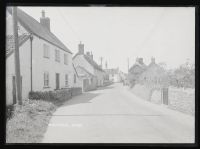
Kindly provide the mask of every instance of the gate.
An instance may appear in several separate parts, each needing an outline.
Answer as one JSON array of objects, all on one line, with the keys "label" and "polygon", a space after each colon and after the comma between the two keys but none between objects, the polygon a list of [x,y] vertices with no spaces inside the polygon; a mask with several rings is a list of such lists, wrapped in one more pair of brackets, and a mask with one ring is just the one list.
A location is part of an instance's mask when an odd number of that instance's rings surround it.
[{"label": "gate", "polygon": [[163,104],[168,105],[168,88],[163,88],[162,91],[162,98]]}]

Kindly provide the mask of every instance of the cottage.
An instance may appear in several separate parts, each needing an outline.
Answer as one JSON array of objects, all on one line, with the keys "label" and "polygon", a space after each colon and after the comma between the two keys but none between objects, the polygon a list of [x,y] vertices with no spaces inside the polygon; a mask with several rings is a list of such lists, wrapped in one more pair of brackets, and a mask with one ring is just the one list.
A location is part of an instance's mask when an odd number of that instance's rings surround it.
[{"label": "cottage", "polygon": [[[21,72],[22,92],[22,99],[28,98],[29,91],[43,91],[54,90],[64,88],[73,87],[75,83],[75,75],[72,63],[72,52],[51,32],[50,27],[50,19],[47,17],[45,17],[45,13],[46,12],[42,11],[42,16],[40,19],[40,23],[20,9],[18,9],[17,12],[18,26],[19,42],[20,68]],[[16,94],[15,77],[14,52],[14,47],[12,27],[13,26],[12,17],[12,11],[11,7],[7,7],[6,26],[7,31],[6,34],[6,83],[6,91],[7,105],[11,104],[16,102]]]},{"label": "cottage", "polygon": [[128,79],[131,86],[134,86],[135,84],[138,80],[140,75],[146,70],[146,66],[143,61],[143,58],[137,58],[135,64],[129,69],[128,74]]},{"label": "cottage", "polygon": [[92,74],[83,67],[79,66],[78,67],[77,65],[76,70],[79,76],[81,81],[82,81],[82,85],[83,91],[87,91],[96,89],[97,88],[96,84],[97,84],[96,80],[97,82],[97,77]]},{"label": "cottage", "polygon": [[88,85],[90,84],[87,77],[83,81],[83,85],[85,88],[89,88],[85,86],[93,86],[92,90],[93,89],[97,88],[95,87],[103,86],[104,78],[105,73],[99,65],[95,62],[93,58],[93,54],[89,52],[84,53],[84,44],[80,43],[78,46],[79,50],[77,54],[73,57],[73,62],[75,66],[75,68],[79,69],[81,73],[85,72],[86,74],[90,74],[90,77],[88,78],[92,79],[92,84],[94,85]]},{"label": "cottage", "polygon": [[155,87],[159,87],[159,88],[167,85],[168,79],[167,73],[165,71],[162,67],[157,64],[156,65],[155,58],[152,57],[151,59],[151,63],[147,66],[146,70],[141,74],[139,78],[139,82],[144,84],[148,86],[154,87],[155,89]]}]

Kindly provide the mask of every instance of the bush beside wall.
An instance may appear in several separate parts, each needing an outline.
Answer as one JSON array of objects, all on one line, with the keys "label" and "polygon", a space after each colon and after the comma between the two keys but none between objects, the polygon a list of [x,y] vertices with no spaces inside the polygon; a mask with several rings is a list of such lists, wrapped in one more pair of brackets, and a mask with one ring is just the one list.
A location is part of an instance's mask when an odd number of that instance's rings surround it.
[{"label": "bush beside wall", "polygon": [[50,101],[54,100],[52,101],[61,100],[67,100],[71,98],[73,97],[71,96],[75,96],[82,93],[82,89],[80,88],[71,88],[67,89],[63,89],[52,91],[47,91],[43,92],[39,91],[35,91],[29,92],[29,99],[40,100]]},{"label": "bush beside wall", "polygon": [[74,96],[82,94],[82,88],[77,88],[79,87],[75,88],[72,88],[72,96]]}]

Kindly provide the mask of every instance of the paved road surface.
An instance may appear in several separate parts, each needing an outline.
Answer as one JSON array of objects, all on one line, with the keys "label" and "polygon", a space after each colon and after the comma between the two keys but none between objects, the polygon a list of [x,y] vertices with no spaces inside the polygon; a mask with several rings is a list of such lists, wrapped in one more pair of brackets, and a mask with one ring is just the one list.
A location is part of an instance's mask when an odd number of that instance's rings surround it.
[{"label": "paved road surface", "polygon": [[50,121],[49,126],[43,140],[43,143],[194,143],[194,117],[180,113],[181,112],[170,110],[163,106],[158,105],[142,100],[129,91],[128,88],[119,83],[97,90],[85,93],[68,101],[54,113],[52,118]]}]

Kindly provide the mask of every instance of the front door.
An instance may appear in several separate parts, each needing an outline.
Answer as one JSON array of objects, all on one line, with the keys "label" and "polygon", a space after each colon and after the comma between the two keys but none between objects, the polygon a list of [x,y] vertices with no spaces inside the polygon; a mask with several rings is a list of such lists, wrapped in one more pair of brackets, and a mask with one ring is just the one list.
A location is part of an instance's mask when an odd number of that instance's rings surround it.
[{"label": "front door", "polygon": [[60,85],[59,84],[59,73],[56,73],[56,89],[59,89]]},{"label": "front door", "polygon": [[162,95],[163,97],[162,96],[163,102],[163,104],[168,105],[168,88],[163,88],[163,92]]}]

